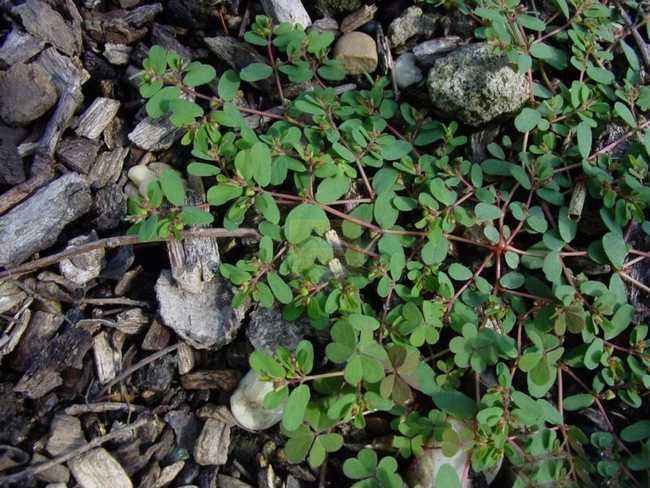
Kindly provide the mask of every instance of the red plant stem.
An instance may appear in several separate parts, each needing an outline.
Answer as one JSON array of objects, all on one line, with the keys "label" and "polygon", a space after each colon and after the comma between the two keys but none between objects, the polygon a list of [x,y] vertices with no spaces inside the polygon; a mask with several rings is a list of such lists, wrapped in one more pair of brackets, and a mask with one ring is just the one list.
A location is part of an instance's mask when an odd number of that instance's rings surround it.
[{"label": "red plant stem", "polygon": [[609,431],[613,433],[614,431],[614,427],[599,397],[591,391],[583,381],[565,365],[560,365],[560,368],[568,374],[588,393],[594,396],[597,406],[599,410],[603,416],[607,424]]},{"label": "red plant stem", "polygon": [[447,313],[450,312],[455,302],[470,284],[475,281],[475,280],[482,272],[492,257],[492,253],[487,256],[479,267],[474,274],[471,279],[467,280],[464,284],[453,296],[450,300],[447,306]]},{"label": "red plant stem", "polygon": [[[506,242],[506,246],[509,246],[512,242],[516,236],[521,230],[526,220],[527,219],[523,219],[518,225],[513,232],[510,237]],[[533,194],[533,191],[531,190],[528,197],[526,205],[526,210],[527,212],[530,207],[531,203]]]},{"label": "red plant stem", "polygon": [[[136,235],[126,235],[106,238],[93,241],[87,244],[79,245],[55,254],[31,261],[15,267],[0,272],[0,280],[21,275],[30,272],[52,265],[64,259],[89,252],[98,249],[110,249],[128,245],[140,244],[157,242],[167,240],[160,238],[154,239],[147,241],[140,241]],[[181,238],[197,237],[214,238],[223,238],[227,237],[240,238],[246,237],[259,239],[259,234],[255,229],[249,228],[243,228],[231,230],[216,228],[198,228],[185,230],[181,232]]]},{"label": "red plant stem", "polygon": [[407,142],[411,143],[413,152],[418,158],[422,155],[419,152],[407,138],[403,135],[395,128],[391,125],[387,123],[387,127],[391,133],[392,133],[397,137]]},{"label": "red plant stem", "polygon": [[341,239],[340,242],[346,247],[353,251],[361,253],[371,257],[377,260],[380,256],[376,253],[367,249],[359,247],[347,242],[347,241]]},{"label": "red plant stem", "polygon": [[269,36],[267,43],[267,51],[270,63],[273,70],[275,79],[276,85],[281,102],[284,106],[285,100],[279,74],[277,68],[277,63],[273,51],[271,36]]},{"label": "red plant stem", "polygon": [[[608,152],[612,150],[632,136],[638,131],[650,127],[650,120],[645,122],[636,129],[632,129],[626,133],[616,140],[592,154],[588,159],[590,161],[594,160],[600,155],[604,153]],[[554,174],[555,173],[566,171],[582,167],[582,163],[577,163],[562,167],[554,170]]]}]

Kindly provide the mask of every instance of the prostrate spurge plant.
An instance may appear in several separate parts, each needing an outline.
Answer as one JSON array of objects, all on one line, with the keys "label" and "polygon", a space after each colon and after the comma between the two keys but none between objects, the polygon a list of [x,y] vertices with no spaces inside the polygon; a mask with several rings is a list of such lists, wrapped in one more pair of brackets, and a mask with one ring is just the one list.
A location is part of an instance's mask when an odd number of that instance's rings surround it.
[{"label": "prostrate spurge plant", "polygon": [[[377,79],[367,88],[338,94],[326,84],[345,77],[340,65],[326,56],[334,36],[284,24],[272,27],[267,17],[258,17],[245,38],[269,55],[268,64],[254,63],[238,73],[228,70],[218,78],[210,65],[185,61],[155,45],[144,63],[140,87],[150,117],[165,117],[185,131],[182,141],[194,157],[185,170],[208,185],[207,207],[188,207],[182,174],[168,170],[148,187],[147,196],[130,200],[131,229],[143,239],[177,234],[184,226],[222,221],[226,228],[255,225],[262,236],[257,254],[221,266],[221,274],[238,287],[235,306],[250,298],[268,308],[279,302],[288,321],[306,315],[314,328],[330,334],[323,358],[308,340],[291,352],[281,348],[273,357],[257,351],[250,358],[251,367],[276,386],[264,401],[269,408],[286,402],[282,426],[287,438],[284,449],[290,462],[308,461],[315,468],[345,445],[341,429],[346,423],[363,429],[367,413],[381,412],[393,418],[392,456],[381,457],[368,448],[356,453],[347,449],[343,472],[362,487],[401,487],[397,459],[417,456],[433,445],[448,455],[465,450],[476,473],[494,470],[506,458],[517,470],[516,486],[580,486],[607,481],[618,487],[647,484],[650,461],[650,422],[647,418],[650,365],[646,326],[634,322],[635,308],[628,303],[628,287],[650,290],[630,274],[630,268],[650,254],[631,245],[630,234],[650,231],[645,212],[650,196],[647,178],[650,132],[643,114],[650,106],[650,88],[640,85],[641,64],[615,5],[591,0],[545,4],[543,16],[512,0],[461,4],[458,8],[484,23],[475,33],[503,51],[532,82],[529,103],[488,147],[490,159],[472,162],[470,145],[456,122],[441,122],[394,98],[386,79]],[[252,83],[271,79],[284,111],[262,112],[247,107],[237,94],[241,81]],[[316,88],[287,101],[284,94],[289,84],[311,81]],[[460,486],[457,472],[446,467],[438,472],[439,487]],[[264,132],[250,130],[245,117],[266,117],[275,121]],[[596,149],[612,124],[623,127],[620,137]],[[630,420],[612,416],[609,408],[625,411]]]}]

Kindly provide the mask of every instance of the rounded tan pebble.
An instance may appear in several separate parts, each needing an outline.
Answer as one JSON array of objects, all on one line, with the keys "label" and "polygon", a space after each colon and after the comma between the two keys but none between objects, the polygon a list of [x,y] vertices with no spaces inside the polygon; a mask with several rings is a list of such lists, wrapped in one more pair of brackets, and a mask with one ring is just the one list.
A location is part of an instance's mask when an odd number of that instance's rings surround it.
[{"label": "rounded tan pebble", "polygon": [[376,43],[372,37],[362,32],[351,32],[345,34],[339,38],[334,47],[334,58],[342,61],[345,69],[348,74],[357,75],[365,73],[371,73],[377,68],[378,58]]}]

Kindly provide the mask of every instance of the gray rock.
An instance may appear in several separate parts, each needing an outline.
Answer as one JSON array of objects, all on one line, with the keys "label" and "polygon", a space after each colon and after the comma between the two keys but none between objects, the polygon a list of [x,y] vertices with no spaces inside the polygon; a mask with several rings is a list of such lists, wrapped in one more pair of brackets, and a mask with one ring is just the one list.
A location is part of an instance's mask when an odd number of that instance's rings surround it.
[{"label": "gray rock", "polygon": [[[451,465],[455,470],[461,483],[461,488],[471,488],[472,484],[469,475],[469,464],[470,460],[466,451],[460,449],[453,457],[448,457],[443,453],[441,447],[426,448],[422,454],[414,459],[410,467],[407,471],[407,481],[409,486],[424,488],[445,488],[439,486],[436,482],[436,477],[441,467],[445,464]],[[452,420],[452,429],[457,432],[469,428],[464,423]]]},{"label": "gray rock", "polygon": [[411,6],[399,17],[393,20],[388,28],[388,35],[393,47],[399,47],[413,37],[417,36],[432,37],[435,32],[438,22],[436,17],[424,13],[419,7]]},{"label": "gray rock", "polygon": [[250,313],[250,321],[246,331],[246,336],[254,347],[269,353],[274,353],[278,346],[283,346],[289,349],[294,349],[304,336],[305,328],[302,323],[295,323],[284,320],[280,311],[273,309],[269,309],[259,306]]},{"label": "gray rock", "polygon": [[373,38],[367,34],[360,32],[350,32],[341,36],[337,41],[334,47],[334,58],[340,60],[348,74],[357,75],[365,73],[373,73],[377,67],[378,61],[377,47]]},{"label": "gray rock", "polygon": [[278,23],[287,22],[294,24],[296,23],[301,25],[305,28],[311,25],[311,20],[301,1],[299,0],[260,0],[264,11]]},{"label": "gray rock", "polygon": [[181,337],[193,346],[200,349],[204,349],[226,345],[234,339],[240,327],[243,313],[238,309],[233,309],[230,304],[234,295],[222,279],[217,278],[204,284],[202,292],[198,293],[187,292],[179,287],[173,280],[169,271],[164,270],[158,279],[155,288],[159,305],[160,315],[164,324],[172,329]]},{"label": "gray rock", "polygon": [[524,74],[519,74],[511,68],[505,55],[496,54],[487,43],[477,43],[460,48],[435,61],[428,75],[429,92],[435,108],[445,115],[454,117],[469,125],[476,126],[486,123],[500,116],[511,114],[519,110],[527,100],[529,93],[528,82]]},{"label": "gray rock", "polygon": [[336,35],[340,34],[339,33],[339,26],[338,22],[334,19],[330,17],[323,17],[314,21],[308,30],[309,32],[313,31],[324,32],[331,32]]},{"label": "gray rock", "polygon": [[457,36],[449,36],[440,38],[428,40],[413,47],[412,51],[416,58],[418,63],[423,66],[430,67],[437,58],[461,46],[462,42],[461,38]]},{"label": "gray rock", "polygon": [[399,56],[395,62],[394,67],[395,79],[399,88],[403,89],[419,82],[423,79],[423,74],[416,64],[416,59],[414,54],[409,52],[410,53],[405,53]]},{"label": "gray rock", "polygon": [[263,403],[264,398],[269,392],[273,391],[274,387],[272,382],[261,381],[254,370],[250,370],[242,379],[237,388],[230,397],[230,405],[232,414],[240,425],[249,430],[258,431],[268,429],[280,421],[282,417],[284,409],[284,405],[272,410],[264,408]]},{"label": "gray rock", "polygon": [[70,24],[66,22],[62,16],[47,3],[40,0],[27,0],[26,2],[14,8],[13,12],[21,18],[24,28],[31,34],[45,42],[51,44],[66,54],[71,55],[77,54],[80,50],[79,39],[74,35],[74,30]]},{"label": "gray rock", "polygon": [[38,191],[25,201],[14,208],[0,219],[0,266],[15,265],[21,263],[34,253],[47,248],[54,243],[65,226],[86,213],[91,205],[92,201],[87,180],[76,173],[69,173],[57,179]]},{"label": "gray rock", "polygon": [[27,61],[41,51],[45,44],[42,40],[38,39],[14,26],[13,30],[9,33],[0,49],[0,61],[8,66]]},{"label": "gray rock", "polygon": [[40,117],[53,107],[57,100],[57,92],[47,73],[38,64],[27,64],[17,63],[5,72],[0,79],[0,116],[8,125],[26,125]]}]

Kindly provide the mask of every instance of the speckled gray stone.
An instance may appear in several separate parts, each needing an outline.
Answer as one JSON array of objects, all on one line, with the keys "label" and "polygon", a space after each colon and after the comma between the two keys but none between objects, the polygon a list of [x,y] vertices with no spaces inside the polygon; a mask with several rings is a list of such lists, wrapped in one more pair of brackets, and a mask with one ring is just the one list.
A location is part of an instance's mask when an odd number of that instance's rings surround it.
[{"label": "speckled gray stone", "polygon": [[302,323],[287,322],[283,319],[280,311],[259,306],[250,313],[250,321],[246,331],[246,336],[255,348],[270,353],[274,353],[278,346],[282,346],[290,349],[294,349],[303,337],[305,328]]},{"label": "speckled gray stone", "polygon": [[422,9],[415,6],[411,6],[399,17],[393,20],[388,28],[388,36],[393,47],[397,47],[403,45],[410,39],[416,36],[421,36],[425,38],[430,38],[435,32],[438,20],[435,16],[428,14],[424,14]]},{"label": "speckled gray stone", "polygon": [[478,126],[501,116],[513,114],[521,108],[526,101],[529,93],[528,81],[524,74],[519,74],[510,67],[506,56],[494,52],[490,46],[485,43],[477,43],[462,47],[435,61],[429,73],[428,80],[429,92],[435,108],[443,114],[454,117],[469,125]]}]

